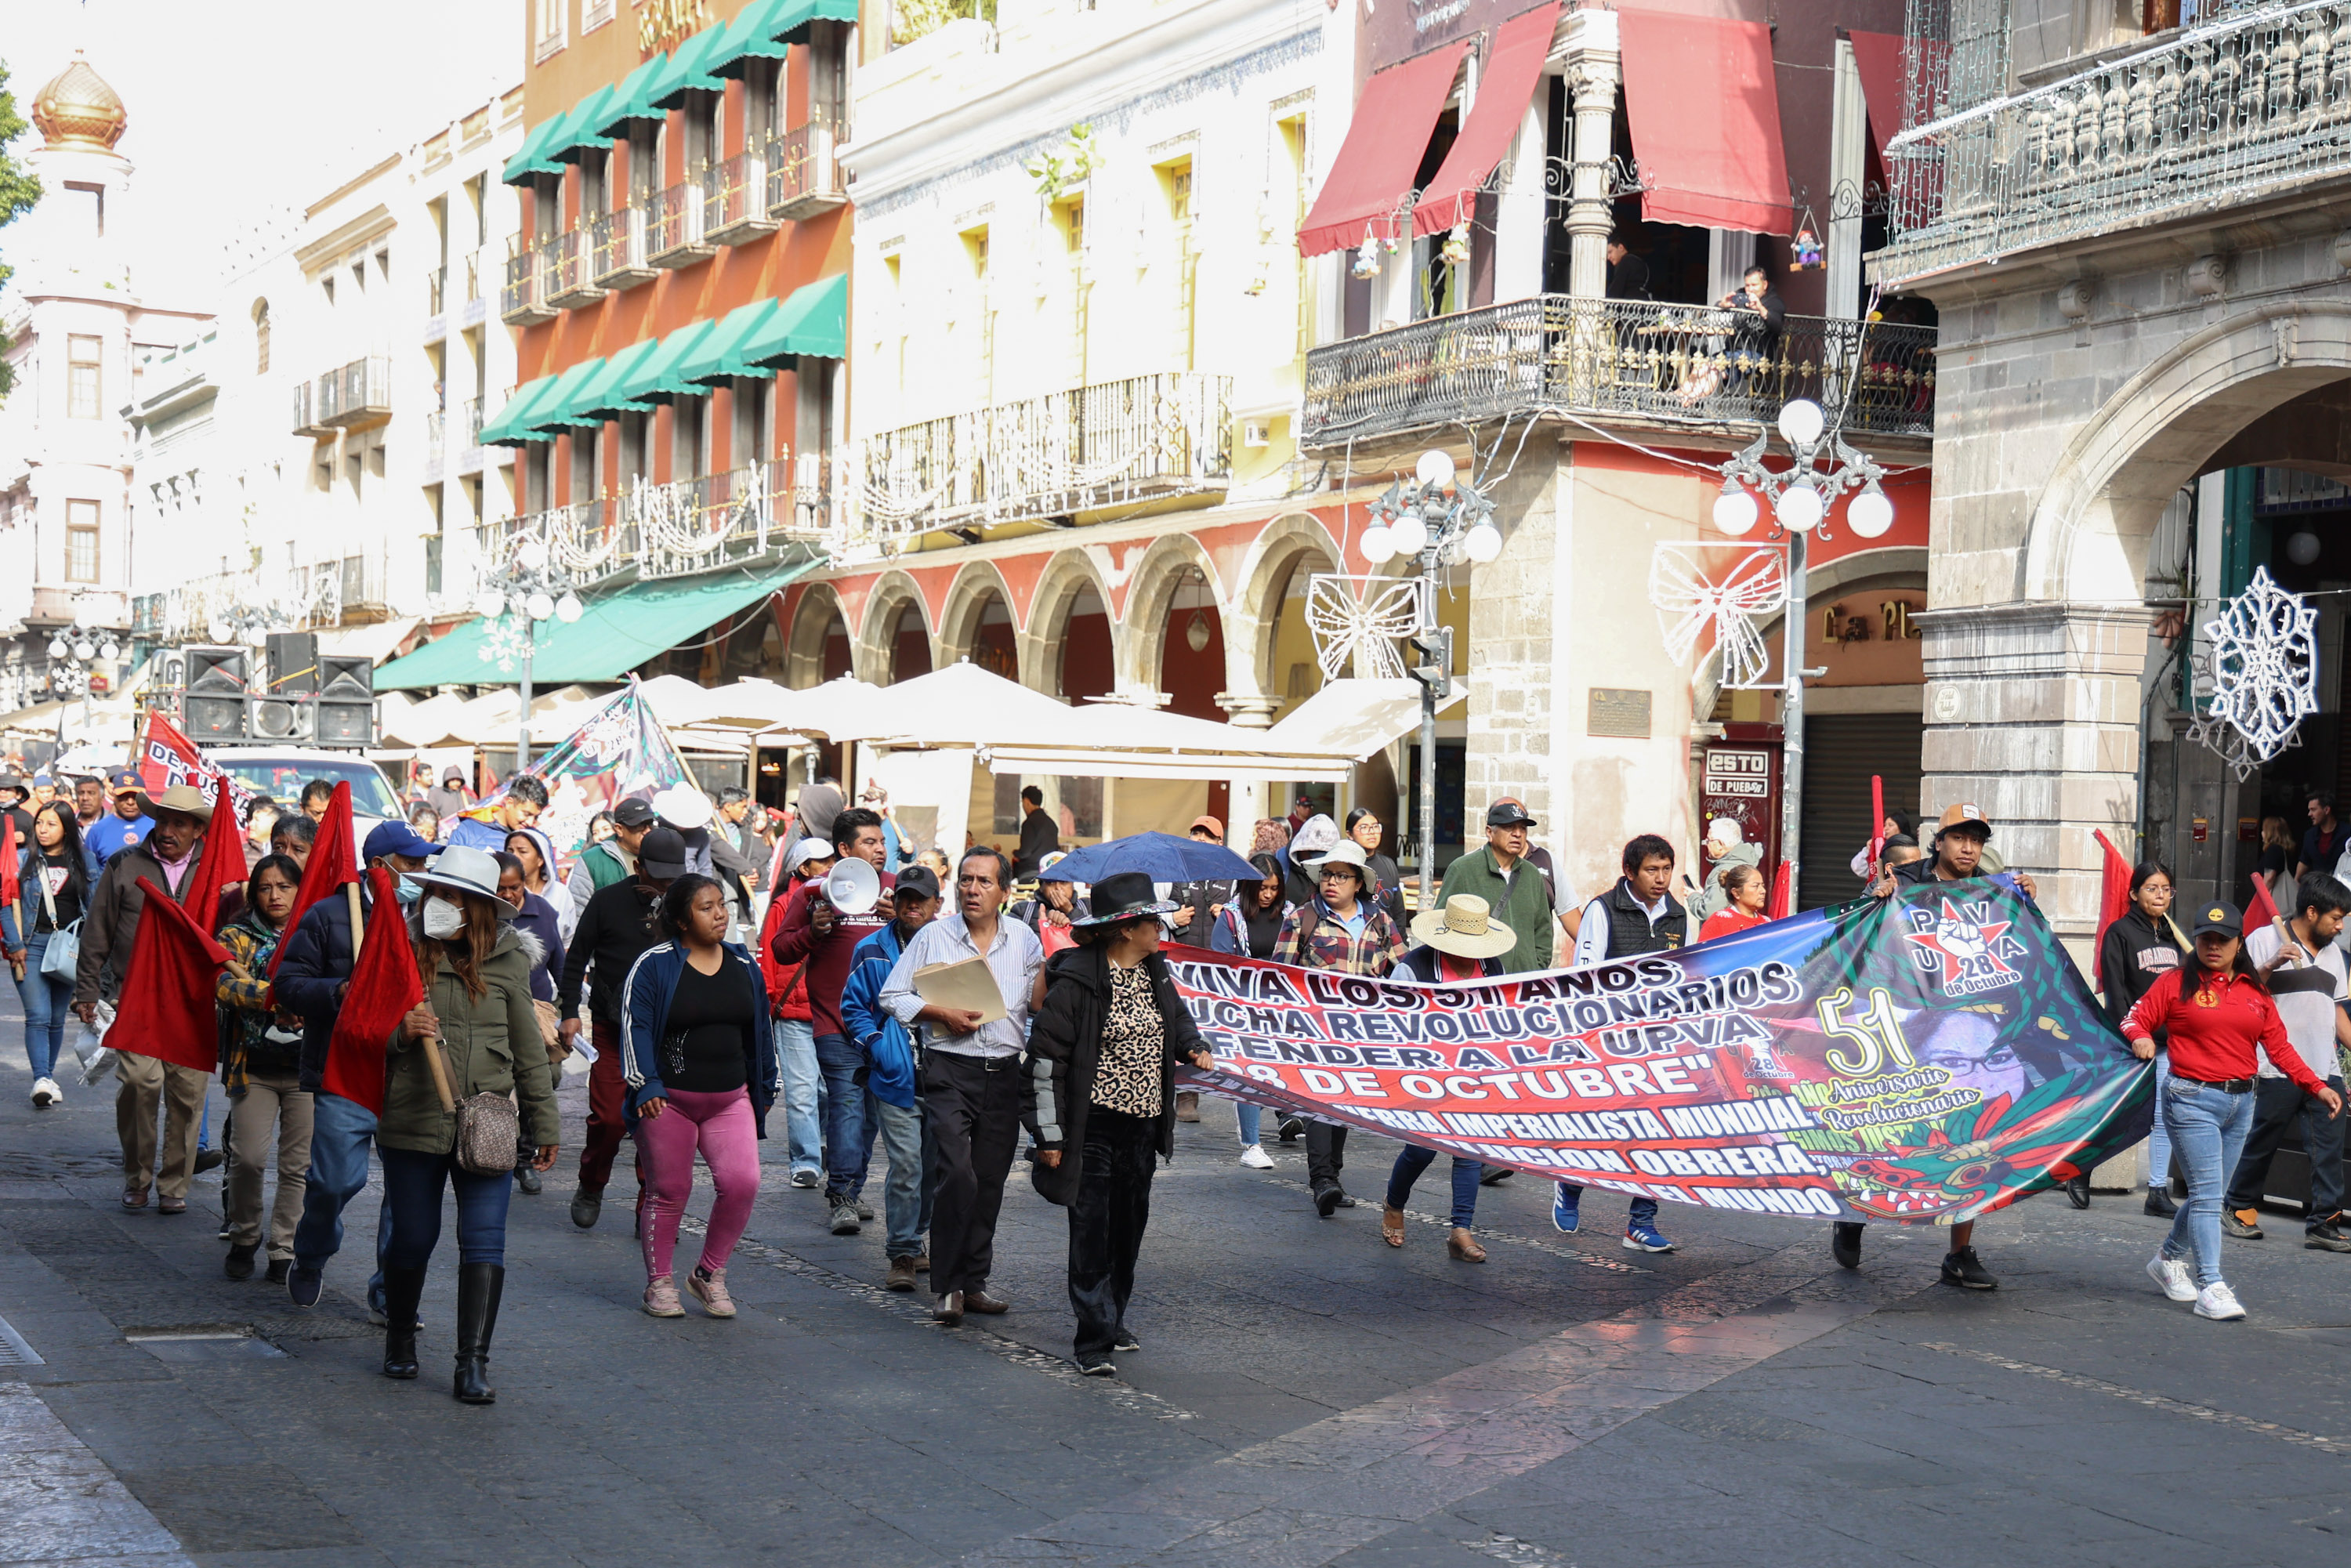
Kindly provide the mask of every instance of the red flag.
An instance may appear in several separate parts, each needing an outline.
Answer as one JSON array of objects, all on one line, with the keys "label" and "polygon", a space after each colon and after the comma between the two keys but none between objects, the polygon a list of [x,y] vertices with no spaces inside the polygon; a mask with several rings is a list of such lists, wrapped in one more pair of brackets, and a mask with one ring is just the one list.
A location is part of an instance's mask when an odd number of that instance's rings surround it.
[{"label": "red flag", "polygon": [[[2128,908],[2133,864],[2101,830],[2095,835],[2104,852],[2101,906],[2096,947],[2097,961],[2102,967],[2104,937],[2107,930]],[[2101,971],[2096,977],[2101,991],[2105,988],[2105,978]]]},{"label": "red flag", "polygon": [[2270,890],[2262,877],[2257,872],[2252,878],[2252,894],[2247,904],[2243,926],[2248,933],[2258,927],[2273,925],[2282,917]]},{"label": "red flag", "polygon": [[18,875],[20,852],[14,816],[0,812],[0,830],[5,830],[5,859],[0,859],[0,904],[12,908],[16,904],[21,895]]},{"label": "red flag", "polygon": [[331,1037],[322,1079],[324,1090],[381,1114],[385,1092],[387,1040],[400,1019],[424,997],[405,922],[398,917],[392,875],[380,865],[368,871],[372,906],[381,916],[369,922]]},{"label": "red flag", "polygon": [[1885,839],[1884,827],[1886,821],[1882,776],[1872,776],[1873,816],[1870,830],[1870,850],[1869,863],[1873,877],[1883,856]]},{"label": "red flag", "polygon": [[242,837],[238,831],[231,804],[216,797],[213,817],[206,826],[202,854],[188,876],[192,879],[183,889],[183,905],[209,935],[217,932],[220,900],[225,890],[246,880]]},{"label": "red flag", "polygon": [[1766,920],[1776,920],[1784,918],[1792,913],[1792,863],[1783,857],[1777,868],[1766,911]]},{"label": "red flag", "polygon": [[287,939],[281,940],[272,959],[269,972],[273,979],[290,945],[290,937],[304,915],[319,899],[360,878],[354,844],[354,829],[349,780],[338,782],[306,865],[294,904],[284,927]]},{"label": "red flag", "polygon": [[151,1056],[207,1073],[217,1068],[216,984],[229,953],[177,902],[148,878],[139,880],[145,898],[112,1025],[105,1042],[116,1050]]},{"label": "red flag", "polygon": [[141,762],[143,788],[152,800],[172,785],[184,783],[196,787],[217,811],[222,804],[222,790],[226,789],[233,821],[242,822],[254,794],[250,788],[207,759],[199,746],[182,732],[161,711],[151,711]]}]

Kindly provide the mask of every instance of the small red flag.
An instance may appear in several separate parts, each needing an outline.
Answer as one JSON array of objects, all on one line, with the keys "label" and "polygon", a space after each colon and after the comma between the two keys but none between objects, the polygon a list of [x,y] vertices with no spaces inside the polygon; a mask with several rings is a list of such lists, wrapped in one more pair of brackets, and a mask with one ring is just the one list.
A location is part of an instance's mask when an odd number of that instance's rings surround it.
[{"label": "small red flag", "polygon": [[401,1019],[424,997],[405,921],[399,917],[392,873],[379,865],[367,873],[373,909],[380,915],[368,922],[358,957],[333,1030],[322,1078],[323,1090],[361,1105],[381,1116],[385,1094],[387,1040]]},{"label": "small red flag", "polygon": [[1777,868],[1766,911],[1766,920],[1778,920],[1787,917],[1792,912],[1792,862],[1783,858]]},{"label": "small red flag", "polygon": [[118,1051],[150,1056],[207,1073],[217,1070],[216,988],[219,973],[230,955],[190,914],[151,879],[141,878],[144,900],[113,1021],[105,1042]]},{"label": "small red flag", "polygon": [[219,907],[223,894],[231,886],[241,884],[246,879],[245,857],[234,808],[225,797],[215,800],[213,818],[206,827],[201,856],[188,875],[191,879],[184,890],[183,905],[207,933],[216,934],[219,925]]},{"label": "small red flag", "polygon": [[[18,870],[21,854],[14,816],[0,812],[0,831],[5,831],[5,858],[0,858],[0,904],[13,908],[21,897]],[[19,932],[20,940],[25,933]]]},{"label": "small red flag", "polygon": [[2243,927],[2249,933],[2257,927],[2272,925],[2282,917],[2264,879],[2257,872],[2252,878],[2252,894],[2247,905]]},{"label": "small red flag", "polygon": [[1870,830],[1870,846],[1869,863],[1873,878],[1884,853],[1886,815],[1882,776],[1872,776],[1873,814]]},{"label": "small red flag", "polygon": [[[2097,963],[2102,967],[2104,938],[2108,929],[2128,909],[2133,863],[2100,830],[2095,835],[2104,853],[2101,906],[2095,951]],[[2096,977],[2100,990],[2105,989],[2105,978],[2101,971]]]},{"label": "small red flag", "polygon": [[273,979],[291,944],[290,937],[304,915],[319,899],[360,878],[356,854],[350,783],[346,780],[336,785],[326,816],[321,822],[293,905],[284,927],[287,937],[281,940],[272,959],[269,971]]}]

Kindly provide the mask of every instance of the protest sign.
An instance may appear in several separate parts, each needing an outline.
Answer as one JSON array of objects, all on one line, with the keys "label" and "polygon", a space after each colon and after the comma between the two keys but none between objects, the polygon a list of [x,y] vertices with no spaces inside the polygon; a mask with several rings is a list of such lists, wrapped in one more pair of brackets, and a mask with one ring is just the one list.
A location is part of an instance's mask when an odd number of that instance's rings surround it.
[{"label": "protest sign", "polygon": [[1768,924],[1717,942],[1585,968],[1442,987],[1351,977],[1186,950],[1169,967],[1216,1060],[1213,1071],[1183,1070],[1182,1084],[1366,1128],[1425,1146],[1593,1186],[1704,1207],[1856,1220],[1956,1224],[2062,1181],[2144,1138],[2151,1120],[2152,1068],[2130,1055],[2032,904],[2001,878],[1903,888],[1896,894]]},{"label": "protest sign", "polygon": [[221,808],[220,789],[228,789],[232,821],[241,825],[255,794],[251,789],[207,758],[199,746],[186,736],[161,710],[151,710],[140,757],[140,768],[144,792],[152,801],[172,786],[185,783],[196,787],[216,811]]},{"label": "protest sign", "polygon": [[[632,795],[650,800],[658,792],[692,777],[632,675],[626,688],[614,694],[554,748],[534,761],[528,772],[547,785],[549,803],[535,825],[549,838],[560,863],[568,865],[584,847],[590,819]],[[497,796],[463,815],[486,822],[495,817]]]}]

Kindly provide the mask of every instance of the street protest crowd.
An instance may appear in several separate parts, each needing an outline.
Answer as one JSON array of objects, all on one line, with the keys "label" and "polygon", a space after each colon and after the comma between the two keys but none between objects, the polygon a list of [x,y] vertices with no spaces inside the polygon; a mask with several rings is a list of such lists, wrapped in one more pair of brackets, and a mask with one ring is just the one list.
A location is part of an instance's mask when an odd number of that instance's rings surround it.
[{"label": "street protest crowd", "polygon": [[[884,791],[812,782],[788,811],[685,784],[614,802],[572,853],[538,829],[548,790],[528,774],[477,803],[455,772],[356,843],[348,794],[319,779],[292,803],[251,800],[239,822],[187,782],[154,792],[129,768],[100,779],[0,778],[0,938],[23,998],[35,1107],[60,1104],[68,1029],[110,1019],[125,1210],[183,1215],[196,1176],[220,1167],[227,1277],[265,1276],[301,1309],[317,1304],[374,1155],[383,1173],[368,1302],[385,1330],[384,1375],[417,1377],[418,1305],[453,1191],[458,1254],[455,1396],[487,1403],[511,1200],[541,1193],[560,1155],[555,1085],[584,1071],[590,1107],[568,1205],[581,1229],[628,1218],[642,1246],[646,1314],[734,1316],[726,1275],[763,1179],[758,1145],[779,1109],[788,1182],[821,1198],[836,1235],[879,1224],[887,1290],[928,1292],[942,1324],[1012,1309],[991,1287],[992,1237],[1023,1140],[1037,1192],[1069,1213],[1073,1360],[1088,1375],[1115,1375],[1158,1166],[1199,1103],[1175,1073],[1211,1060],[1168,968],[1179,946],[1342,975],[1456,986],[1730,940],[1767,921],[1765,868],[1732,822],[1709,825],[1709,874],[1694,887],[1663,836],[1633,838],[1613,886],[1580,898],[1533,844],[1524,804],[1499,799],[1434,898],[1409,900],[1383,821],[1368,810],[1259,821],[1244,864],[1212,816],[1165,840],[1172,861],[1122,870],[1064,850],[1040,791],[1027,790],[1017,853],[973,843],[952,862],[901,832]],[[2127,910],[2105,935],[2097,970],[2109,1019],[2156,1070],[2158,1107],[2146,1204],[2174,1225],[2147,1270],[2165,1293],[2210,1319],[2244,1316],[2223,1275],[2223,1238],[2257,1240],[2263,1175],[2297,1119],[2314,1169],[2306,1244],[2344,1252],[2340,1042],[2351,1043],[2343,933],[2351,887],[2305,865],[2283,915],[2263,925],[2221,901],[2174,915],[2172,873],[2151,861],[2130,873]],[[1871,893],[2000,876],[2032,899],[2032,878],[2001,872],[1985,814],[1961,803],[1928,826],[1896,811],[1853,865]],[[1279,1112],[1271,1134],[1304,1145],[1311,1199],[1324,1219],[1349,1208],[1346,1125]],[[1955,1024],[1917,1041],[1919,1057],[1960,1082],[2003,1082],[2003,1048]],[[1513,1171],[1451,1155],[1448,1256],[1477,1264],[1479,1193]],[[1406,1247],[1405,1205],[1436,1153],[1407,1143],[1379,1182],[1379,1245]],[[1942,1281],[1975,1291],[1998,1287],[1965,1222],[1950,1226]],[[716,1188],[698,1250],[680,1279],[675,1249],[698,1156]],[[162,1006],[177,952],[216,980],[201,1016]],[[1625,1249],[1671,1252],[1655,1198],[1633,1197],[1621,1224]],[[1237,1159],[1265,1170],[1266,1111],[1238,1103]],[[1589,1222],[1585,1187],[1558,1182],[1551,1214],[1565,1233]],[[1861,1264],[1864,1227],[1839,1221],[1828,1239],[1839,1264]],[[212,1032],[203,1051],[162,1050],[171,1029]],[[228,1105],[214,1144],[209,1110],[214,1076]],[[1186,846],[1220,874],[1183,875]],[[624,1145],[633,1179],[610,1194]]]}]

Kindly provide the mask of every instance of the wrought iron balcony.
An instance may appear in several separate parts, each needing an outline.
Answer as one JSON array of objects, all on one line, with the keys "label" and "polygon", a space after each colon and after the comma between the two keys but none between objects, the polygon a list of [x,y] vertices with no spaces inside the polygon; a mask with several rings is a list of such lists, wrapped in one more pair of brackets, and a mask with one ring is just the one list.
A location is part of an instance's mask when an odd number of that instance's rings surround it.
[{"label": "wrought iron balcony", "polygon": [[562,308],[577,308],[602,299],[606,290],[595,281],[590,234],[576,229],[557,236],[546,248],[548,303]]},{"label": "wrought iron balcony", "polygon": [[835,151],[840,128],[830,121],[813,121],[789,130],[768,142],[766,159],[768,215],[779,220],[802,221],[843,204],[849,200]]},{"label": "wrought iron balcony", "polygon": [[461,475],[477,473],[484,465],[484,454],[480,439],[484,421],[482,399],[467,399],[462,404],[457,423],[458,449],[455,465]]},{"label": "wrought iron balcony", "polygon": [[762,155],[746,152],[715,165],[707,178],[705,231],[708,238],[719,245],[735,246],[773,232],[779,225],[768,212],[766,162]]},{"label": "wrought iron balcony", "polygon": [[932,532],[1034,520],[1225,488],[1230,476],[1229,379],[1195,372],[1170,372],[1092,385],[1023,402],[992,406],[882,433],[860,442],[846,493],[856,498],[845,521],[847,546],[889,551]]},{"label": "wrought iron balcony", "polygon": [[589,225],[593,281],[605,290],[622,290],[653,278],[659,271],[647,261],[647,225],[644,208],[633,205],[596,216]]},{"label": "wrought iron balcony", "polygon": [[327,434],[333,428],[320,420],[319,410],[318,383],[306,381],[293,386],[293,431],[294,434],[315,436]]},{"label": "wrought iron balcony", "polygon": [[319,379],[322,389],[331,384],[336,388],[332,407],[319,410],[320,423],[347,430],[365,429],[385,423],[392,416],[390,361],[387,357],[376,356],[356,360]]},{"label": "wrought iron balcony", "polygon": [[1312,350],[1309,354],[1300,444],[1311,448],[1391,438],[1471,422],[1561,413],[1665,425],[1740,426],[1771,423],[1786,401],[1813,399],[1846,434],[1925,437],[1932,434],[1935,331],[1923,328],[1792,315],[1776,331],[1754,316],[1708,308],[1540,295],[1511,303],[1442,317]]},{"label": "wrought iron balcony", "polygon": [[707,174],[699,171],[683,182],[661,192],[654,199],[648,258],[652,266],[668,270],[691,267],[715,254],[716,247],[705,235]]},{"label": "wrought iron balcony", "polygon": [[449,269],[445,267],[434,269],[426,275],[427,293],[427,315],[431,318],[444,317],[448,308],[447,287],[449,280]]},{"label": "wrought iron balcony", "polygon": [[1907,131],[1891,152],[1894,243],[1873,260],[1875,276],[1895,282],[2091,235],[2188,218],[2208,225],[2216,207],[2236,208],[2351,174],[2351,4],[2265,5],[2228,14],[2040,89],[1975,106]]},{"label": "wrought iron balcony", "polygon": [[437,408],[427,412],[425,419],[425,442],[423,455],[423,484],[437,483],[444,474],[447,418],[445,410]]},{"label": "wrought iron balcony", "polygon": [[546,252],[538,247],[526,246],[518,240],[510,242],[509,254],[505,264],[505,279],[500,295],[502,321],[508,326],[529,326],[554,320],[560,311],[547,298],[548,271]]},{"label": "wrought iron balcony", "polygon": [[503,563],[526,538],[546,544],[552,562],[590,584],[630,573],[641,580],[682,577],[775,558],[786,549],[833,545],[830,465],[821,454],[803,454],[661,485],[640,478],[624,495],[482,524],[475,531],[476,560]]}]

